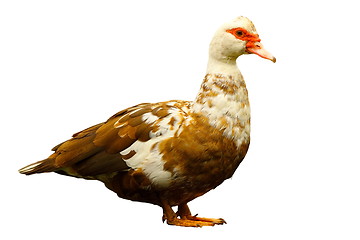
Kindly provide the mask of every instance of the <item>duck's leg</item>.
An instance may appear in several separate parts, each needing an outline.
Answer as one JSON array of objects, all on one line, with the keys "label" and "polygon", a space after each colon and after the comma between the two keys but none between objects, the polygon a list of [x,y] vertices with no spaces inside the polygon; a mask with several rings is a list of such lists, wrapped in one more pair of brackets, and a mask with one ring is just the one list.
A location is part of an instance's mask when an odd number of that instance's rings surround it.
[{"label": "duck's leg", "polygon": [[209,226],[213,226],[216,224],[220,224],[207,221],[192,220],[185,218],[178,218],[178,215],[173,211],[171,207],[166,201],[162,201],[163,215],[163,219],[162,217],[163,223],[166,219],[167,224],[172,225],[187,227],[196,227]]},{"label": "duck's leg", "polygon": [[212,227],[214,225],[219,225],[226,224],[226,222],[224,219],[220,218],[207,218],[197,217],[197,214],[193,216],[191,213],[189,208],[187,204],[181,204],[178,206],[178,210],[177,214],[180,218],[181,219],[195,221],[201,224],[206,223],[210,223]]}]

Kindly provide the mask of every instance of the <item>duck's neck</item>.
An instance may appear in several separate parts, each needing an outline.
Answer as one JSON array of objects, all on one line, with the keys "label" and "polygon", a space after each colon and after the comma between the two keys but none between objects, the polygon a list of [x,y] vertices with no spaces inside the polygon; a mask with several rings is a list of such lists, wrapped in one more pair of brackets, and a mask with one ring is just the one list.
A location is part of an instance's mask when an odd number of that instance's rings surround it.
[{"label": "duck's neck", "polygon": [[210,56],[208,61],[207,70],[207,74],[219,74],[232,76],[238,78],[242,78],[240,71],[237,66],[236,62],[236,58],[225,58],[221,59],[215,58]]},{"label": "duck's neck", "polygon": [[233,139],[240,144],[244,141],[248,141],[250,132],[250,110],[247,89],[242,76],[236,64],[236,59],[225,59],[219,60],[210,57],[208,64],[207,73],[204,79],[199,92],[193,104],[193,112],[206,116],[209,120],[210,125],[222,131],[224,136]]}]

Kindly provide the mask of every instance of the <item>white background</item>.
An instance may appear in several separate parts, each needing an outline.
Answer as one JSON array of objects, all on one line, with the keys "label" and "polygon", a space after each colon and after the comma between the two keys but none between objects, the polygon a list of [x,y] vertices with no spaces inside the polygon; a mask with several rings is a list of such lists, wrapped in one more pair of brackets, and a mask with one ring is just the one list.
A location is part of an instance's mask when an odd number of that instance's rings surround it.
[{"label": "white background", "polygon": [[[360,156],[359,152],[360,122],[359,27],[360,19],[356,1],[242,1],[130,1],[13,1],[0,2],[0,33],[1,175],[1,239],[123,239],[130,234],[133,239],[360,239]],[[103,121],[118,111],[141,102],[154,102],[175,99],[193,100],[205,73],[208,45],[215,30],[223,23],[240,15],[247,16],[254,22],[265,47],[278,58],[276,64],[253,55],[240,57],[238,64],[247,82],[252,110],[252,143],[247,156],[233,177],[216,189],[189,204],[193,212],[205,217],[222,217],[228,221],[227,225],[199,229],[172,227],[161,222],[162,210],[156,206],[119,199],[99,182],[82,180],[53,174],[43,174],[27,177],[16,172],[19,168],[48,156],[52,147],[84,128]]]}]

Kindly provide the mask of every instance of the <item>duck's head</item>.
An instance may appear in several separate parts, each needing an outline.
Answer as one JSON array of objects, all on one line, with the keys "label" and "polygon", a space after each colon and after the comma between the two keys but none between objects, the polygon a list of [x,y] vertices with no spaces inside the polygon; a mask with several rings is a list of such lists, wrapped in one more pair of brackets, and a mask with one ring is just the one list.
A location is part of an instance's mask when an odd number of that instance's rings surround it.
[{"label": "duck's head", "polygon": [[212,40],[210,46],[210,56],[219,60],[226,61],[235,59],[243,54],[255,54],[263,58],[276,62],[276,58],[266,50],[260,42],[261,41],[253,23],[249,19],[245,17],[239,17],[227,23],[226,23],[219,28]]}]

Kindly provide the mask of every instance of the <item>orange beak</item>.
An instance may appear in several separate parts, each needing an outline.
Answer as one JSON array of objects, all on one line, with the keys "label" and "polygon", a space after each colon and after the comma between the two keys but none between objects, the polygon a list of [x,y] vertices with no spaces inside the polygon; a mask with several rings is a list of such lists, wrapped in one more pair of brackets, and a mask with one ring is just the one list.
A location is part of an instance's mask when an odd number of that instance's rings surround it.
[{"label": "orange beak", "polygon": [[276,58],[269,52],[266,50],[260,42],[255,42],[249,41],[246,46],[246,48],[249,53],[253,53],[256,54],[261,57],[266,59],[270,60],[275,63],[276,62]]}]

